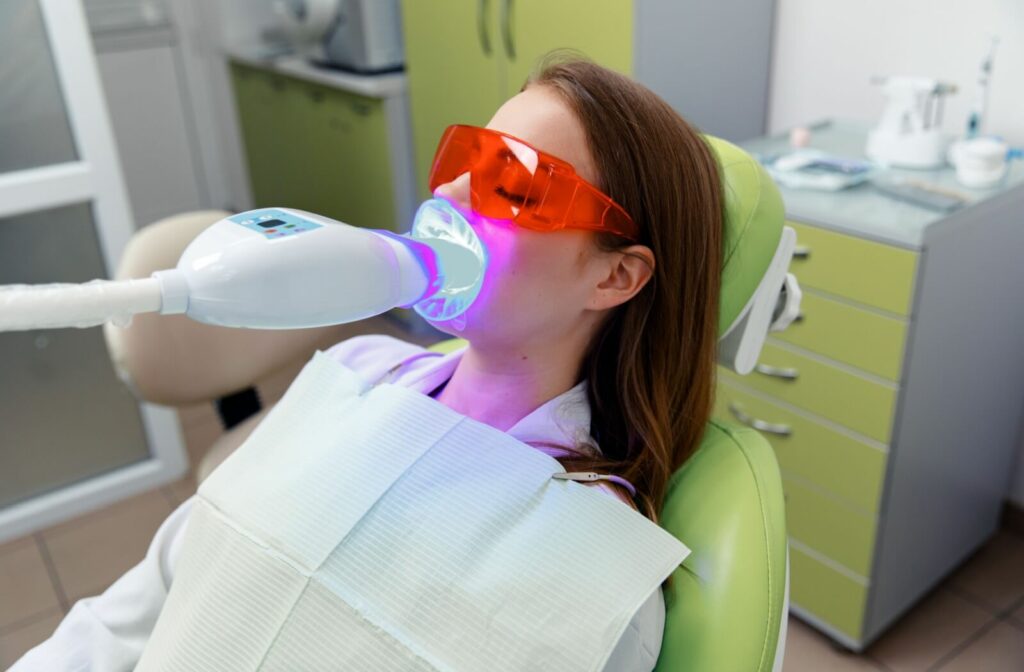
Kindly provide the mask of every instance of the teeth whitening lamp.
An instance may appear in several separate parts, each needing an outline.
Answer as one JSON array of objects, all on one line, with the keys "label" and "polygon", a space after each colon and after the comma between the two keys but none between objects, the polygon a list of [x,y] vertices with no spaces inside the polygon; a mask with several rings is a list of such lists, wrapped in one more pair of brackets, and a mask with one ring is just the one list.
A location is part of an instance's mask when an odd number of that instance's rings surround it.
[{"label": "teeth whitening lamp", "polygon": [[403,235],[355,227],[307,212],[285,208],[268,208],[253,210],[222,219],[204,231],[186,248],[176,268],[158,271],[147,279],[66,284],[0,286],[0,331],[93,326],[109,321],[125,326],[138,313],[184,314],[200,322],[223,326],[262,329],[287,329],[325,326],[364,319],[396,307],[411,307],[425,318],[435,321],[453,320],[454,327],[479,292],[486,263],[486,251],[465,218],[443,199],[430,199],[418,208],[411,231]]}]

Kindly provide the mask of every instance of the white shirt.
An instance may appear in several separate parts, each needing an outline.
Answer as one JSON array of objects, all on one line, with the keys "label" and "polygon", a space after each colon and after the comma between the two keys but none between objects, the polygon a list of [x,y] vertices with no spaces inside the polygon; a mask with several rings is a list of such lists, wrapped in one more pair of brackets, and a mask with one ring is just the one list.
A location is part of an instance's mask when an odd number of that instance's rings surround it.
[{"label": "white shirt", "polygon": [[[43,671],[47,672],[74,671],[121,672],[135,668],[170,590],[187,520],[194,500],[190,498],[176,509],[160,526],[143,560],[100,595],[78,601],[57,628],[52,637],[30,651],[10,668],[10,672]],[[370,381],[380,380],[399,361],[407,360],[387,381],[429,394],[450,378],[466,349],[443,355],[429,352],[418,346],[383,335],[354,337],[333,347],[326,353]],[[594,442],[589,440],[590,410],[583,382],[571,389],[541,405],[510,428],[506,433],[523,442],[575,446]],[[649,672],[654,668],[661,646],[666,612],[660,586],[640,608],[615,648],[605,668],[606,672]],[[538,445],[538,449],[559,458],[563,452]]]}]

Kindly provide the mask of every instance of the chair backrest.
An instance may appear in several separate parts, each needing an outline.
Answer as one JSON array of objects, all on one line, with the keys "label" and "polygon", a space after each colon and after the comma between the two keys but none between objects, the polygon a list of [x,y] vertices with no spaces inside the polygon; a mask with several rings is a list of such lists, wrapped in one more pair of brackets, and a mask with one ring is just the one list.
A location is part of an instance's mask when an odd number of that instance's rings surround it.
[{"label": "chair backrest", "polygon": [[[674,575],[666,592],[666,628],[657,670],[663,672],[690,670],[737,670],[767,672],[781,667],[788,597],[788,560],[784,497],[777,461],[769,442],[755,430],[712,420],[695,454],[672,476],[661,511],[661,525],[691,548],[692,553]],[[721,139],[707,138],[719,160],[726,198],[724,263],[720,304],[719,336],[731,344],[720,348],[720,362],[739,368],[738,347],[748,368],[759,354],[796,240],[791,230],[786,230],[781,195],[763,168],[748,153]]]},{"label": "chair backrest", "polygon": [[666,626],[657,671],[678,672],[685,670],[736,670],[766,672],[776,669],[784,641],[787,582],[787,552],[784,499],[777,462],[769,444],[756,430],[710,421],[699,450],[673,475],[661,514],[661,526],[692,548],[692,553],[674,574],[671,585],[665,590]]}]

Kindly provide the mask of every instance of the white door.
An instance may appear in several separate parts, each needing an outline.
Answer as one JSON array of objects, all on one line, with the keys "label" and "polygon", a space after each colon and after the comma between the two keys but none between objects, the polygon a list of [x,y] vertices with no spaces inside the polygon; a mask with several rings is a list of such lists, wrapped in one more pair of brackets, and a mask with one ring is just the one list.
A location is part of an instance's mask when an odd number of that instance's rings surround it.
[{"label": "white door", "polygon": [[[111,276],[124,247],[134,228],[86,23],[79,0],[0,0],[0,284],[63,282],[82,282]],[[113,371],[100,328],[0,333],[0,542],[177,478],[187,466],[176,415],[168,409],[138,403]]]}]

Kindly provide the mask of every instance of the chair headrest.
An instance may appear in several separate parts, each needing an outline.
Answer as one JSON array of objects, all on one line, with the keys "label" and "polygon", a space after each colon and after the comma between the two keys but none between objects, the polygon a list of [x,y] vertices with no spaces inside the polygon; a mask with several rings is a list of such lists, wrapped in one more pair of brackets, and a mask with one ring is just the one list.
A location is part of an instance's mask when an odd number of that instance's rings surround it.
[{"label": "chair headrest", "polygon": [[781,196],[773,181],[759,163],[742,149],[720,138],[704,136],[717,156],[723,181],[725,206],[722,278],[718,334],[723,337],[742,316],[766,273],[779,246],[784,224],[784,208]]}]

